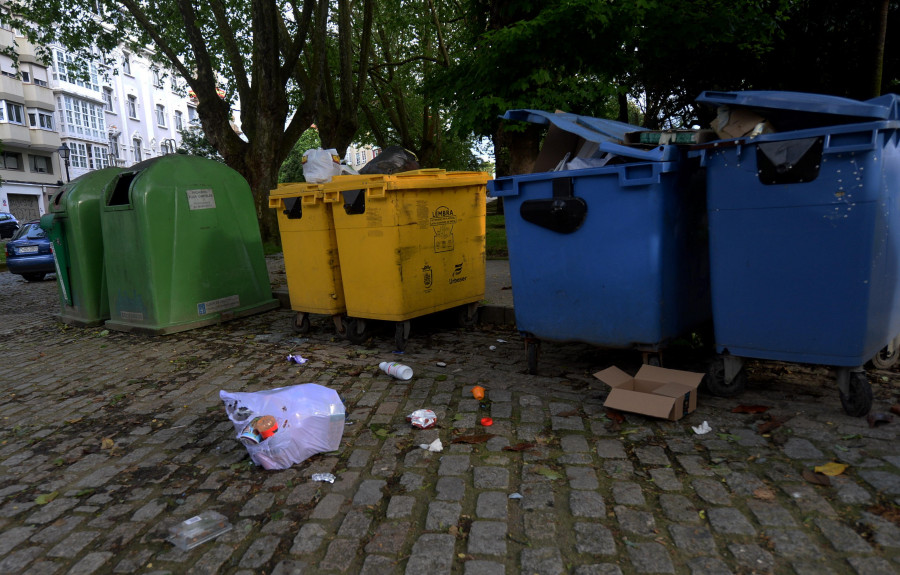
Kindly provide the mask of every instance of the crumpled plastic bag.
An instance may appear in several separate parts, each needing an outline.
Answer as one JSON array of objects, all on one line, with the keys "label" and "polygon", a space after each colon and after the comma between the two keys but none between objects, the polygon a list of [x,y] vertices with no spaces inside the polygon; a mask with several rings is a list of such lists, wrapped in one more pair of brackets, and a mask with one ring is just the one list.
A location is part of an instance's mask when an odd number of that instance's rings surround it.
[{"label": "crumpled plastic bag", "polygon": [[330,183],[333,177],[342,173],[341,161],[335,149],[319,149],[308,150],[303,154],[302,161],[302,169],[305,181],[309,183]]},{"label": "crumpled plastic bag", "polygon": [[336,391],[317,384],[309,383],[254,392],[234,392],[220,391],[220,397],[224,402],[227,414],[235,428],[237,440],[242,437],[242,433],[255,417],[270,415],[277,420],[278,430],[272,435],[256,444],[244,443],[253,462],[267,469],[285,469],[316,454],[338,449],[343,433],[346,409]]}]

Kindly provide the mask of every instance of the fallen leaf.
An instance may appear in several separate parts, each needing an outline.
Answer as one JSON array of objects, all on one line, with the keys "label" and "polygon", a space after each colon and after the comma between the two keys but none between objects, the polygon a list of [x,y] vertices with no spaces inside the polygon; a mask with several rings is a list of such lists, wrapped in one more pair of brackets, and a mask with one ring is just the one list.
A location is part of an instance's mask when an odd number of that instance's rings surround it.
[{"label": "fallen leaf", "polygon": [[451,443],[458,443],[473,444],[484,443],[496,435],[493,434],[479,434],[475,435],[460,436],[455,438],[451,440]]},{"label": "fallen leaf", "polygon": [[754,497],[763,500],[769,501],[775,499],[775,495],[773,491],[767,487],[761,487],[754,490],[753,493]]},{"label": "fallen leaf", "polygon": [[824,486],[830,486],[831,484],[829,478],[825,475],[821,473],[817,473],[806,469],[802,470],[802,475],[804,479],[811,483]]},{"label": "fallen leaf", "polygon": [[758,426],[756,431],[760,434],[764,434],[769,433],[774,430],[780,427],[790,419],[789,417],[785,418],[774,418],[774,417],[768,421],[762,422]]},{"label": "fallen leaf", "polygon": [[571,410],[558,413],[557,416],[562,417],[567,417],[576,416],[580,415],[580,411],[576,409]]},{"label": "fallen leaf", "polygon": [[867,508],[867,511],[880,516],[887,520],[899,525],[900,525],[900,509],[893,506],[878,505]]},{"label": "fallen leaf", "polygon": [[890,423],[893,419],[892,415],[880,412],[876,412],[868,414],[867,421],[870,428],[876,427],[877,425]]},{"label": "fallen leaf", "polygon": [[519,443],[515,445],[510,446],[506,446],[501,449],[504,451],[514,451],[516,452],[528,450],[536,447],[536,444],[532,443],[526,443],[522,442],[524,443]]},{"label": "fallen leaf", "polygon": [[621,430],[621,423],[616,421],[609,421],[605,426],[606,429],[611,432],[617,432]]},{"label": "fallen leaf", "polygon": [[101,440],[101,449],[106,449],[108,450],[113,448],[115,444],[113,440],[110,438],[106,437]]},{"label": "fallen leaf", "polygon": [[54,500],[59,494],[56,490],[54,492],[47,494],[43,494],[39,496],[35,499],[35,503],[39,505],[44,505]]},{"label": "fallen leaf", "polygon": [[842,474],[848,467],[848,465],[834,462],[830,462],[823,465],[814,467],[814,471],[821,473],[828,476],[836,476]]},{"label": "fallen leaf", "polygon": [[731,410],[732,413],[736,413],[755,414],[764,413],[772,408],[768,406],[758,405],[739,405]]},{"label": "fallen leaf", "polygon": [[900,403],[891,406],[890,411],[895,414],[900,415]]},{"label": "fallen leaf", "polygon": [[608,418],[617,423],[623,423],[625,420],[625,416],[620,412],[611,408],[607,408],[605,413]]},{"label": "fallen leaf", "polygon": [[535,472],[551,480],[561,479],[562,475],[555,471],[546,467],[542,467],[538,469]]}]

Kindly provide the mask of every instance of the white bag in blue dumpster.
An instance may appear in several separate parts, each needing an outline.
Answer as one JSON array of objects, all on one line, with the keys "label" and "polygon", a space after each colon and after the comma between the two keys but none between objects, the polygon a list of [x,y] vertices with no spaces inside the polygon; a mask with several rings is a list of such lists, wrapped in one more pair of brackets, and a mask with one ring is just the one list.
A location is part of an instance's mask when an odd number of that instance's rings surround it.
[{"label": "white bag in blue dumpster", "polygon": [[333,451],[339,448],[345,421],[345,408],[336,391],[316,384],[310,383],[254,392],[234,392],[220,391],[220,397],[223,401],[229,418],[234,425],[238,440],[245,445],[253,462],[267,469],[285,469],[318,453]]}]

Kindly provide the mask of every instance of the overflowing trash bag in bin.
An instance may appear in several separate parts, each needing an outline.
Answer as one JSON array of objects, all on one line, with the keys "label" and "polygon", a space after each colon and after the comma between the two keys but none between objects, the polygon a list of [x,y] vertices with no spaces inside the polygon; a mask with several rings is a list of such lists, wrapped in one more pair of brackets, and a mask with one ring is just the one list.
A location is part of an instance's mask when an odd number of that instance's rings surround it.
[{"label": "overflowing trash bag in bin", "polygon": [[[871,408],[872,394],[863,366],[900,335],[900,120],[900,96],[885,96],[864,102],[830,96],[785,92],[704,92],[697,101],[718,108],[716,127],[723,139],[697,146],[695,152],[705,166],[707,177],[712,303],[716,348],[721,355],[711,370],[708,386],[719,395],[739,394],[746,382],[741,357],[836,366],[843,408],[849,415],[864,415]],[[746,124],[737,131],[726,129],[737,126],[736,117]]]},{"label": "overflowing trash bag in bin", "polygon": [[104,261],[104,248],[100,221],[101,207],[108,187],[124,169],[111,167],[89,172],[68,183],[51,200],[49,212],[41,218],[41,227],[47,231],[52,245],[57,271],[57,279],[60,307],[60,319],[63,323],[81,326],[98,325],[109,319],[109,306]]},{"label": "overflowing trash bag in bin", "polygon": [[167,155],[140,163],[119,174],[108,188],[101,214],[110,317],[106,325],[112,329],[157,334],[178,332],[276,308],[280,304],[272,295],[255,209],[249,185],[236,171],[216,161],[187,155]]},{"label": "overflowing trash bag in bin", "polygon": [[[667,134],[649,133],[642,143],[643,128],[609,120],[533,110],[510,110],[503,118],[545,125],[549,128],[533,173],[499,178],[488,183],[489,194],[503,199],[516,323],[526,339],[526,356],[530,373],[536,373],[541,340],[584,342],[604,347],[634,349],[654,354],[674,338],[709,320],[709,289],[705,218],[705,193],[684,147],[658,143]],[[696,142],[695,134],[686,141]]]}]

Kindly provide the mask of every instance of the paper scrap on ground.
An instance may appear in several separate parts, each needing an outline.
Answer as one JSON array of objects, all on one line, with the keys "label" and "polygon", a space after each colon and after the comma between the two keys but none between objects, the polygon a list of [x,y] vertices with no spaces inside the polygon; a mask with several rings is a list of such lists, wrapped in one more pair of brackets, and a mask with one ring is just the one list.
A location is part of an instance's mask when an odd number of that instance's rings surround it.
[{"label": "paper scrap on ground", "polygon": [[420,444],[419,447],[427,450],[433,452],[439,452],[443,450],[443,446],[439,438],[429,444]]},{"label": "paper scrap on ground", "polygon": [[708,433],[712,430],[707,421],[703,421],[703,423],[699,426],[692,426],[693,431],[697,434],[700,435]]}]

